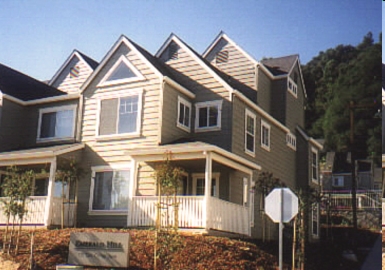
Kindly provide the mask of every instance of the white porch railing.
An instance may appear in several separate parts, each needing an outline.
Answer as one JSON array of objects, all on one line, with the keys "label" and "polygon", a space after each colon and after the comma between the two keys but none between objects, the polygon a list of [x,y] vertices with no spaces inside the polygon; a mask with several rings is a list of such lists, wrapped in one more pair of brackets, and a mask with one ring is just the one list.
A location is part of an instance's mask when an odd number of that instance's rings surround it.
[{"label": "white porch railing", "polygon": [[[208,220],[206,220],[206,216],[204,216],[206,204],[205,206],[204,196],[177,196],[177,201],[179,202],[178,221],[178,226],[181,228],[198,228],[213,229],[242,234],[249,235],[250,233],[250,225],[248,213],[248,208],[229,202],[212,197],[210,199],[208,203]],[[129,222],[128,226],[155,226],[156,214],[156,206],[158,198],[155,196],[137,196],[133,198],[131,206]],[[174,210],[171,206],[167,216],[166,207],[163,207],[162,212],[163,217],[168,217],[169,222],[172,224],[174,220]],[[162,218],[162,225],[165,226],[167,222],[167,218]],[[162,203],[165,206],[165,198]]]},{"label": "white porch railing", "polygon": [[233,232],[246,235],[250,235],[250,225],[248,212],[248,207],[244,207],[244,206],[225,201],[211,196],[209,206],[209,214],[208,227],[214,229],[224,231]]},{"label": "white porch railing", "polygon": [[[46,198],[45,196],[32,196],[26,201],[27,207],[27,211],[28,211],[25,217],[24,216],[23,224],[26,225],[44,225],[44,217]],[[7,218],[3,210],[3,204],[0,204],[0,225],[3,225],[7,223]],[[7,198],[1,198],[1,200],[7,200]],[[15,222],[19,222],[18,218]],[[12,220],[9,221],[12,222]]]},{"label": "white porch railing", "polygon": [[[27,213],[24,218],[23,223],[26,226],[31,225],[42,226],[46,225],[44,219],[46,202],[47,196],[30,196],[26,202],[27,208]],[[62,198],[53,198],[52,203],[52,217],[50,225],[61,225],[61,206]],[[64,226],[73,226],[73,220],[75,208],[74,204],[65,204],[64,211]],[[4,226],[7,222],[7,218],[3,210],[3,204],[0,204],[0,226]],[[1,200],[6,200],[8,199],[3,197]],[[18,218],[15,222],[19,222]],[[12,222],[12,220],[9,221]]]}]

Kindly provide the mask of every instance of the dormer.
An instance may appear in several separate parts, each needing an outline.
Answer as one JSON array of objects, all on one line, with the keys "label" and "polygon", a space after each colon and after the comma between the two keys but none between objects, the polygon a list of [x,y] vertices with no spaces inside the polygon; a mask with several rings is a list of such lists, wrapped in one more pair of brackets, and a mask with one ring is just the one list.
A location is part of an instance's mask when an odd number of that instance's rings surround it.
[{"label": "dormer", "polygon": [[205,51],[202,56],[214,66],[234,79],[242,83],[255,90],[257,90],[256,79],[256,71],[257,61],[243,50],[243,49],[228,37],[225,33],[221,32],[211,44]]},{"label": "dormer", "polygon": [[74,50],[57,72],[50,81],[49,84],[52,86],[70,94],[75,93],[79,93],[81,86],[87,79],[98,65],[96,61],[76,50]]}]

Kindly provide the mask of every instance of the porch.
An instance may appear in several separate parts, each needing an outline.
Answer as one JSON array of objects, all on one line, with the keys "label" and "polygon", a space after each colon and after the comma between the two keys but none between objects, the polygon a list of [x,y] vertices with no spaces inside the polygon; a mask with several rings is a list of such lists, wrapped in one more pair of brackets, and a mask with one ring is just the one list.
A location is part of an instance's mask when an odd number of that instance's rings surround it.
[{"label": "porch", "polygon": [[[0,227],[6,225],[7,221],[7,217],[4,213],[2,204],[8,200],[1,185],[5,179],[7,174],[11,174],[8,170],[9,166],[14,166],[22,171],[27,170],[31,170],[35,173],[32,182],[31,180],[32,193],[26,201],[27,212],[23,219],[23,226],[37,226],[44,227],[57,226],[61,225],[63,220],[64,226],[74,226],[76,215],[76,204],[74,198],[75,190],[70,186],[55,180],[57,169],[70,160],[77,159],[81,149],[85,148],[83,144],[70,144],[66,145],[62,145],[45,147],[1,153],[0,156],[0,202]],[[14,222],[20,222],[17,218]],[[12,216],[10,222],[13,222]]]},{"label": "porch", "polygon": [[[216,146],[200,142],[192,142],[178,144],[161,146],[153,149],[137,149],[133,152],[128,153],[132,159],[133,169],[132,179],[137,179],[131,183],[129,201],[128,215],[127,222],[128,226],[139,227],[155,226],[158,200],[155,189],[155,182],[151,187],[148,183],[152,180],[148,177],[141,178],[141,175],[151,175],[150,171],[155,169],[160,163],[165,161],[165,153],[171,154],[170,163],[184,170],[185,174],[180,180],[176,198],[178,210],[178,228],[191,229],[215,230],[251,236],[251,229],[254,225],[254,195],[253,190],[254,182],[253,178],[255,171],[260,170],[260,166],[241,157]],[[173,224],[176,211],[174,206],[162,207],[162,225]],[[161,205],[170,205],[166,198],[162,196]],[[140,182],[146,183],[146,186],[141,187]]]}]

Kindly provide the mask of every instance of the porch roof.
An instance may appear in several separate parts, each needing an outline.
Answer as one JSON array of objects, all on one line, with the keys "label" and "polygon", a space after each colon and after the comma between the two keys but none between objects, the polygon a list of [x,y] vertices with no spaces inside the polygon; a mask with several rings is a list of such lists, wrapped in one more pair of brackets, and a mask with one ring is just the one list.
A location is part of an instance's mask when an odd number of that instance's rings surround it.
[{"label": "porch roof", "polygon": [[49,162],[51,159],[60,155],[69,153],[74,151],[79,150],[84,148],[84,144],[80,143],[75,143],[73,144],[69,144],[52,146],[35,148],[5,152],[0,153],[0,166],[4,166],[24,164],[42,163]]},{"label": "porch roof", "polygon": [[163,145],[151,148],[135,149],[125,152],[134,159],[138,161],[163,161],[165,158],[165,153],[170,152],[174,160],[189,159],[194,159],[205,158],[206,154],[210,152],[214,154],[213,159],[227,164],[232,167],[239,167],[237,166],[245,167],[249,170],[261,170],[261,166],[255,163],[235,154],[225,150],[217,146],[209,144],[202,142],[186,142],[188,143],[183,143]]}]

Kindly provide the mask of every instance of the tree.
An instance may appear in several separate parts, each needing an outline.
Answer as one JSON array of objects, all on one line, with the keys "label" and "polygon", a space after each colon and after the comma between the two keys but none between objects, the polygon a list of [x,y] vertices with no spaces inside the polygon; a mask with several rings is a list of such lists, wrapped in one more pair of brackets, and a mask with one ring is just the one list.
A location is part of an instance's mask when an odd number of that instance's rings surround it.
[{"label": "tree", "polygon": [[[18,218],[18,223],[19,225],[16,238],[16,242],[15,253],[18,254],[20,235],[24,218],[27,212],[27,200],[30,195],[32,195],[32,184],[35,178],[35,174],[33,170],[21,170],[14,166],[12,166],[7,168],[7,172],[2,186],[4,194],[6,198],[2,200],[3,206],[4,211],[7,217],[6,231],[4,235],[3,245],[3,249],[5,252],[6,245],[8,240],[8,248],[7,252],[9,255],[13,242],[14,244],[14,236],[16,221]],[[12,229],[9,236],[9,226],[11,216],[12,218]]]},{"label": "tree", "polygon": [[[381,43],[374,43],[373,36],[370,31],[356,47],[349,45],[339,45],[333,49],[329,49],[315,57],[303,67],[304,80],[308,94],[308,99],[306,107],[306,127],[312,137],[325,138],[326,151],[345,151],[352,148],[356,150],[359,158],[365,158],[372,155],[379,157],[381,149],[379,140],[380,128],[379,121],[373,118],[380,106],[380,83],[381,79],[380,62],[382,50]],[[355,110],[355,145],[350,145],[349,138],[350,134],[349,107],[350,100],[361,106],[368,105],[364,108]]]},{"label": "tree", "polygon": [[[61,216],[61,228],[64,229],[65,203],[68,202],[65,198],[66,197],[64,193],[65,187],[70,188],[70,186],[75,185],[75,205],[77,205],[78,182],[80,177],[83,172],[74,159],[70,159],[60,164],[60,168],[56,170],[55,181],[62,183],[62,192],[61,197],[62,195]],[[74,209],[74,224],[76,224],[76,209]],[[70,207],[68,207],[68,211],[70,211]]]},{"label": "tree", "polygon": [[175,166],[171,163],[172,157],[172,152],[165,152],[165,161],[156,168],[154,176],[156,180],[158,200],[157,205],[156,226],[156,230],[154,250],[154,269],[157,269],[158,265],[158,257],[160,260],[161,268],[167,269],[172,260],[172,256],[181,246],[181,242],[180,237],[177,231],[178,229],[178,208],[179,204],[177,200],[177,193],[180,181],[184,171],[179,167]]}]

